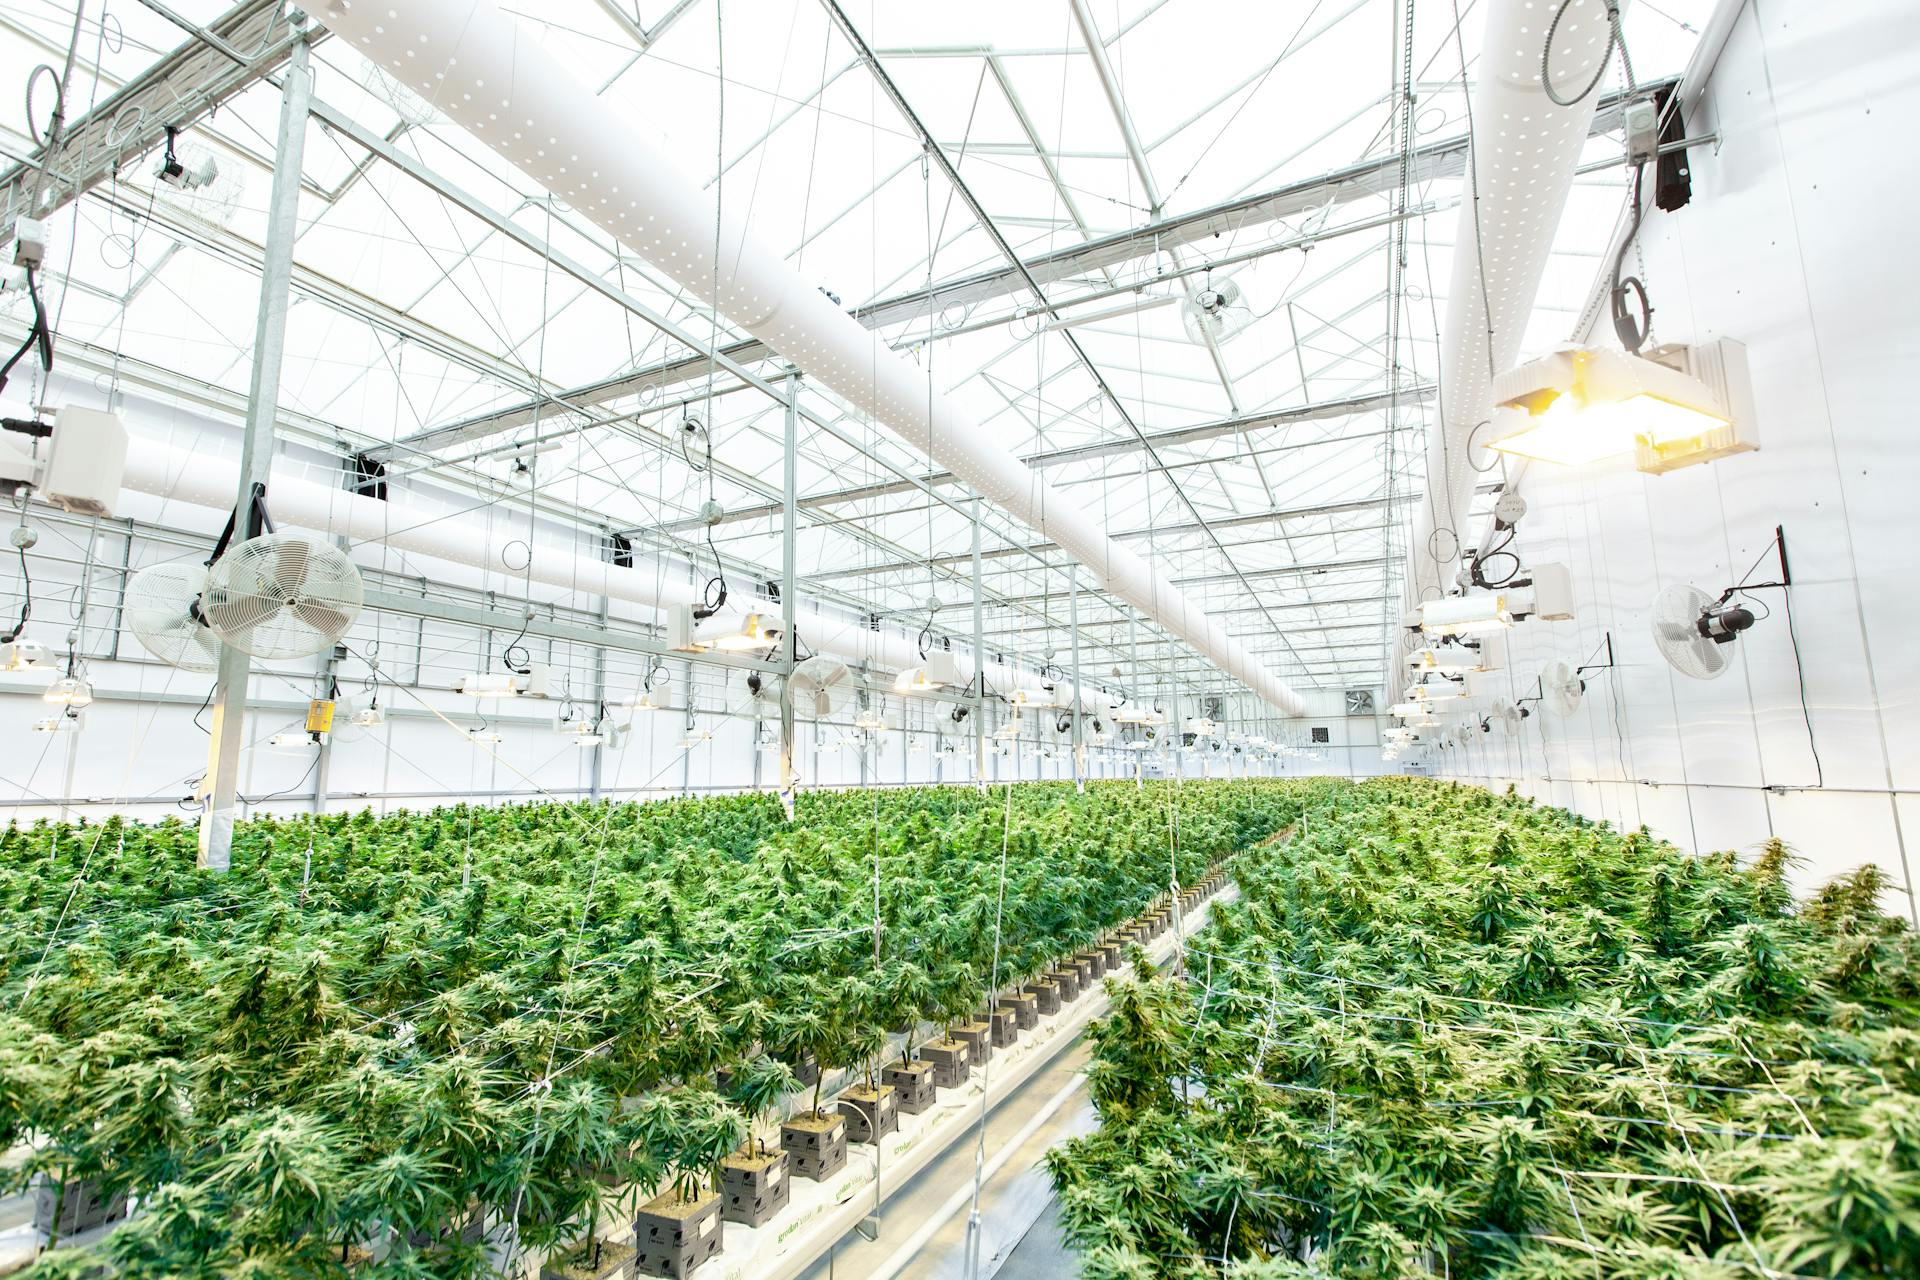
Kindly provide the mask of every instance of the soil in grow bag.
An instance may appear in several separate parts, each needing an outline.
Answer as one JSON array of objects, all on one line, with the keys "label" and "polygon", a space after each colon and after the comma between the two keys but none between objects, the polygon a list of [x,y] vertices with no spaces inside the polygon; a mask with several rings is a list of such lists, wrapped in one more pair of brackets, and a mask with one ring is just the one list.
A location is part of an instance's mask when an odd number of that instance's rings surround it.
[{"label": "soil in grow bag", "polygon": [[967,1042],[950,1038],[925,1046],[920,1050],[922,1059],[934,1066],[934,1082],[938,1088],[957,1089],[966,1082],[971,1068],[971,1054]]},{"label": "soil in grow bag", "polygon": [[541,1268],[541,1280],[631,1280],[635,1275],[637,1251],[627,1244],[604,1240],[599,1242],[597,1261],[593,1261],[594,1255],[588,1244],[584,1242],[547,1261]]},{"label": "soil in grow bag", "polygon": [[930,1060],[905,1063],[893,1062],[882,1070],[882,1082],[893,1087],[899,1110],[909,1114],[922,1114],[936,1102],[938,1081],[936,1064]]},{"label": "soil in grow bag", "polygon": [[724,1204],[723,1215],[726,1221],[750,1227],[758,1227],[773,1217],[791,1199],[791,1180],[788,1174],[790,1159],[784,1150],[771,1149],[759,1154],[738,1152],[723,1162],[721,1191]]},{"label": "soil in grow bag", "polygon": [[883,1085],[876,1091],[863,1085],[847,1089],[841,1094],[838,1104],[839,1113],[846,1121],[848,1139],[852,1142],[871,1144],[896,1131],[898,1126],[898,1093],[892,1086]]},{"label": "soil in grow bag", "polygon": [[970,1021],[954,1025],[950,1030],[950,1037],[964,1043],[968,1050],[970,1064],[978,1065],[983,1064],[990,1058],[993,1046],[991,1024],[982,1015],[975,1015]]},{"label": "soil in grow bag", "polygon": [[837,1173],[846,1165],[848,1137],[847,1124],[843,1117],[837,1114],[809,1112],[794,1116],[782,1125],[782,1144],[792,1160],[791,1168],[794,1176],[822,1182]]},{"label": "soil in grow bag", "polygon": [[683,1277],[720,1253],[724,1236],[722,1196],[716,1192],[704,1192],[689,1200],[682,1200],[677,1191],[669,1190],[642,1206],[634,1220],[635,1241],[639,1252],[635,1263],[640,1274]]}]

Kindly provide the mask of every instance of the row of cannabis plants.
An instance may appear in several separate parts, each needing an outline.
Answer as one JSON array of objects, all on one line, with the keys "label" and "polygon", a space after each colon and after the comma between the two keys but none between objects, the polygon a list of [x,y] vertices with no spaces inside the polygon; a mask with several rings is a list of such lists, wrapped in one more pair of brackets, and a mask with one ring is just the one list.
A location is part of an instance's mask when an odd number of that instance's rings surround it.
[{"label": "row of cannabis plants", "polygon": [[1188,947],[1186,980],[1147,976],[1122,984],[1096,1038],[1091,1084],[1101,1125],[1048,1156],[1069,1236],[1083,1248],[1087,1277],[1559,1277],[1920,1276],[1920,957],[1914,935],[1878,909],[1883,880],[1871,865],[1796,903],[1785,883],[1791,856],[1775,841],[1745,864],[1731,852],[1694,858],[1641,832],[1623,833],[1509,796],[1414,779],[1323,784],[1291,839],[1243,854],[1229,865],[1241,891]]},{"label": "row of cannabis plants", "polygon": [[103,1257],[124,1275],[338,1274],[476,1275],[500,1264],[499,1234],[480,1241],[472,1223],[504,1224],[512,1245],[563,1251],[599,1232],[606,1187],[677,1187],[697,1199],[801,1081],[873,1064],[891,1029],[966,1019],[1003,990],[1016,988],[1156,902],[1175,874],[1192,885],[1217,861],[1292,822],[1305,792],[1284,782],[1027,786],[989,793],[947,787],[803,796],[792,824],[767,796],[630,804],[453,807],[422,814],[262,818],[237,832],[231,874],[197,871],[192,830],[176,823],[8,827],[0,840],[0,1149],[25,1143],[27,1157],[6,1176],[49,1199],[50,1235],[113,1217],[130,1192],[140,1205],[94,1252],[46,1254],[42,1273],[81,1272]]}]

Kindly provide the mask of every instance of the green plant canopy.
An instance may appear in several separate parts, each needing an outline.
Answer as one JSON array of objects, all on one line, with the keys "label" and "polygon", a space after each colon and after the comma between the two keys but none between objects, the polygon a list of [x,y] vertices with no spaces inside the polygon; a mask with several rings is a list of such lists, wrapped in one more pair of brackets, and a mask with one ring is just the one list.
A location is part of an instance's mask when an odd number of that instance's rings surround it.
[{"label": "green plant canopy", "polygon": [[1292,838],[1244,853],[1230,864],[1242,896],[1217,907],[1188,951],[1184,981],[1149,975],[1119,985],[1111,1015],[1095,1027],[1091,1087],[1101,1126],[1048,1156],[1070,1237],[1084,1249],[1087,1277],[1563,1277],[1920,1276],[1920,960],[1914,936],[1878,909],[1881,880],[1871,865],[1796,907],[1786,888],[1787,850],[1772,842],[1745,868],[1730,854],[1690,857],[1642,832],[1622,833],[1514,797],[1416,779],[1319,783]]},{"label": "green plant canopy", "polygon": [[[32,1155],[15,1174],[136,1192],[143,1207],[102,1246],[119,1275],[317,1274],[370,1254],[384,1274],[477,1274],[487,1258],[457,1239],[475,1204],[530,1245],[558,1248],[594,1234],[607,1187],[701,1186],[788,1076],[750,1067],[761,1052],[841,1066],[900,1018],[948,1015],[977,999],[998,982],[1080,946],[1181,880],[1294,820],[1303,790],[1284,782],[1167,786],[1029,784],[985,797],[962,787],[803,796],[790,825],[771,796],[618,805],[544,805],[254,820],[236,833],[231,874],[196,871],[193,830],[178,823],[11,827],[0,832],[0,1150],[25,1141]],[[740,1080],[731,1100],[713,1088],[721,1066]]]}]

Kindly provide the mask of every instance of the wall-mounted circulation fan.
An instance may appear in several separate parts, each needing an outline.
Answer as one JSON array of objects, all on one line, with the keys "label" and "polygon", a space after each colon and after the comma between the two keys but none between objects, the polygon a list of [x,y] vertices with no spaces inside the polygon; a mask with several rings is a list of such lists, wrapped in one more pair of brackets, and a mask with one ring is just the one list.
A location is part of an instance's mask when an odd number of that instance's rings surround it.
[{"label": "wall-mounted circulation fan", "polygon": [[220,642],[199,614],[199,603],[206,587],[207,571],[203,565],[187,562],[170,562],[144,567],[129,580],[124,594],[125,619],[142,646],[156,657],[180,669],[195,672],[212,672],[218,667]]},{"label": "wall-mounted circulation fan", "polygon": [[1540,676],[1541,700],[1544,707],[1555,715],[1564,718],[1572,715],[1578,707],[1586,688],[1586,683],[1575,666],[1563,660],[1554,660],[1543,669]]},{"label": "wall-mounted circulation fan", "polygon": [[359,613],[365,599],[359,571],[343,550],[305,534],[275,532],[265,509],[265,487],[257,484],[246,507],[245,538],[230,549],[238,524],[231,518],[204,566],[176,562],[146,567],[130,579],[125,594],[127,621],[144,647],[162,659],[184,670],[211,671],[218,667],[220,644],[228,644],[256,658],[285,659],[315,655],[337,643]]},{"label": "wall-mounted circulation fan", "polygon": [[215,561],[209,570],[199,612],[221,640],[255,657],[273,660],[312,656],[335,645],[357,617],[364,602],[360,574],[346,553],[332,544],[297,533],[273,532],[247,539]]},{"label": "wall-mounted circulation fan", "polygon": [[1181,309],[1185,331],[1192,342],[1202,345],[1225,343],[1250,326],[1254,318],[1250,305],[1237,281],[1227,278],[1215,282],[1209,275],[1205,283],[1190,293]]},{"label": "wall-mounted circulation fan", "polygon": [[1715,679],[1730,667],[1737,637],[1757,621],[1752,611],[1731,601],[1734,588],[1715,597],[1693,586],[1677,583],[1662,590],[1652,604],[1651,632],[1657,649],[1670,666],[1680,674],[1697,679]]},{"label": "wall-mounted circulation fan", "polygon": [[[1714,597],[1686,583],[1671,585],[1659,592],[1652,604],[1651,631],[1657,649],[1674,670],[1693,679],[1714,679],[1730,667],[1736,639],[1759,620],[1750,608],[1735,602],[1735,597],[1773,588],[1782,591],[1791,628],[1792,582],[1783,526],[1776,526],[1773,538],[1743,578]],[[1755,581],[1755,573],[1771,553],[1776,554],[1779,576],[1775,581]]]},{"label": "wall-mounted circulation fan", "polygon": [[815,655],[797,664],[789,679],[796,710],[808,710],[815,719],[826,719],[845,709],[854,691],[854,678],[844,663],[823,655]]}]

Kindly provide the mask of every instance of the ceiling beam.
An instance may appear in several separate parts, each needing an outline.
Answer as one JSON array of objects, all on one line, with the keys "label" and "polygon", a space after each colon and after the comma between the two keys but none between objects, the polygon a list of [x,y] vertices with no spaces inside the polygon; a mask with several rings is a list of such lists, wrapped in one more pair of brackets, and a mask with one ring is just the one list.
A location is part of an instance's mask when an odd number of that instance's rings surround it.
[{"label": "ceiling beam", "polygon": [[[281,0],[242,0],[202,28],[214,41],[195,35],[163,56],[89,112],[67,123],[51,155],[43,147],[33,158],[0,173],[0,246],[12,240],[16,218],[30,214],[43,219],[110,178],[123,166],[161,144],[168,126],[181,130],[199,122],[223,104],[283,66],[293,42],[293,30],[283,17]],[[310,25],[304,36],[314,45],[330,37],[325,26]]]},{"label": "ceiling beam", "polygon": [[[1169,582],[1178,587],[1210,585],[1240,584],[1244,581],[1313,576],[1327,573],[1376,568],[1390,563],[1399,557],[1371,556],[1324,562],[1246,569],[1235,568],[1219,573],[1173,578]],[[1056,607],[1066,599],[1065,592],[1055,591],[1000,597],[1003,605],[1052,602]],[[1246,611],[1260,613],[1284,607],[1283,602],[1264,599],[1246,606]],[[1225,611],[1206,607],[1206,600],[1200,599],[1203,610],[1208,616],[1217,616]],[[1082,630],[1090,624],[1082,620]],[[1083,595],[1082,608],[1088,604]],[[1048,619],[1058,625],[1059,619]]]},{"label": "ceiling beam", "polygon": [[[1269,604],[1266,608],[1272,612],[1340,607],[1381,603],[1386,597],[1377,594],[1326,600],[1300,600]],[[1112,617],[1081,620],[1080,630],[1124,626],[1133,621],[1126,612],[1121,612]],[[989,638],[1032,634],[1032,627],[988,627],[982,634]],[[1222,617],[1258,611],[1249,609],[1209,610],[1209,616]]]},{"label": "ceiling beam", "polygon": [[[697,336],[592,271],[529,230],[367,130],[344,113],[315,98],[310,111],[316,120],[536,255],[673,340],[696,352],[704,365],[708,360],[777,403],[786,402],[781,388],[718,351],[709,357]],[[793,405],[796,415],[851,450],[860,451],[861,442],[796,396]],[[971,519],[972,512],[896,464],[879,457],[875,460],[895,473],[903,490],[915,490]],[[859,530],[855,537],[897,558],[909,555],[907,548],[891,544],[868,530]],[[557,411],[569,411],[587,417],[586,407],[556,396],[547,402]],[[764,493],[771,491],[767,484],[740,472],[738,482]],[[654,524],[639,531],[653,539],[671,532],[669,527]],[[1026,608],[1018,601],[989,597],[989,607]],[[1021,545],[1011,529],[992,532],[1009,545]],[[963,582],[968,576],[949,570],[945,576]],[[771,581],[772,573],[758,570],[753,576]],[[1047,567],[1044,559],[1035,554],[1042,568]]]},{"label": "ceiling beam", "polygon": [[[863,306],[854,313],[867,327],[878,327],[917,316],[936,315],[949,307],[1018,294],[1026,289],[1026,273],[1043,285],[1281,219],[1398,189],[1400,154],[1367,159],[1321,175],[1170,218],[1162,218],[1130,230],[1024,260],[1020,267],[992,268],[936,286]],[[1416,184],[1463,175],[1469,139],[1463,136],[1416,147],[1411,174]],[[1617,93],[1603,97],[1590,132],[1600,134],[1617,128],[1625,95]],[[1670,82],[1662,81],[1640,86],[1644,92]]]},{"label": "ceiling beam", "polygon": [[[1379,497],[1282,509],[1272,509],[1208,521],[1206,527],[1221,530],[1313,517],[1359,513],[1378,509],[1387,505],[1412,505],[1420,500],[1417,493],[1398,493],[1391,498]],[[841,569],[812,575],[813,580],[820,580],[922,570],[929,566],[952,566],[971,562],[971,553],[958,553],[925,560],[902,561]],[[1202,531],[1202,526],[1191,521],[1161,526],[1136,528],[1109,534],[1118,541],[1185,536]],[[1039,542],[1023,548],[999,548],[982,552],[981,560],[990,561],[1025,555],[1029,551],[1046,553],[1059,550],[1057,543]],[[1363,530],[1317,531],[1317,537],[1329,532],[1337,534],[1379,532],[1371,527]]]},{"label": "ceiling beam", "polygon": [[[1023,268],[1043,284],[1078,276],[1301,213],[1386,193],[1399,187],[1399,154],[1363,161],[1314,177],[1117,233],[1003,267],[990,269],[857,307],[850,314],[869,329],[921,316],[937,315],[949,307],[1016,295],[1026,290]],[[656,362],[639,369],[567,390],[561,398],[578,405],[605,403],[674,386],[705,374],[709,361],[702,355],[686,355]],[[408,448],[431,451],[448,444],[512,430],[533,420],[537,407],[530,402],[417,432],[398,443]],[[1464,136],[1425,145],[1414,150],[1413,182],[1459,177],[1464,171],[1468,139]],[[771,349],[756,340],[744,340],[720,349],[727,359],[744,365],[773,356]],[[1592,127],[1595,135],[1617,127],[1621,94],[1604,97]]]},{"label": "ceiling beam", "polygon": [[[1181,446],[1230,435],[1242,435],[1267,428],[1344,417],[1387,409],[1392,399],[1389,393],[1377,392],[1288,407],[1147,434],[1144,439],[1116,437],[1109,440],[1029,454],[1022,459],[1030,466],[1041,469],[1087,459],[1135,452],[1146,446],[1157,448]],[[836,506],[895,494],[922,487],[954,484],[958,480],[951,472],[941,471],[922,475],[917,483],[890,480],[800,497],[799,506],[804,509]],[[782,507],[772,503],[738,509],[724,514],[721,524],[780,517]],[[1437,393],[1431,384],[1401,390],[1402,404],[1422,403]],[[682,521],[664,526],[669,531],[686,531],[705,522]]]}]

